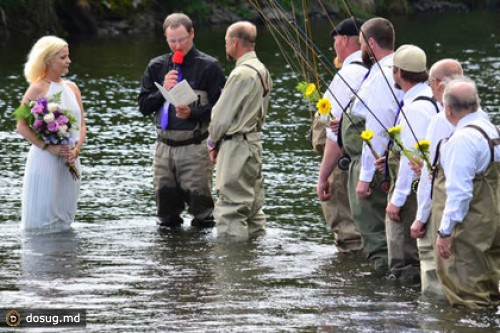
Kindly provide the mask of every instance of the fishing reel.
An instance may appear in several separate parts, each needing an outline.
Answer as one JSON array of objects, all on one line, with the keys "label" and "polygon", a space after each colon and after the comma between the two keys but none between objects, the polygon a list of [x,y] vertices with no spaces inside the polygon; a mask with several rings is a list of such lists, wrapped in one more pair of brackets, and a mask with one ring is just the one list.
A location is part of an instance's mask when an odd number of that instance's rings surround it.
[{"label": "fishing reel", "polygon": [[418,178],[414,180],[411,185],[411,190],[412,188],[413,193],[417,194],[419,184],[419,180],[421,179]]},{"label": "fishing reel", "polygon": [[338,167],[340,170],[347,171],[349,168],[349,164],[350,166],[351,159],[348,155],[344,154],[338,161]]},{"label": "fishing reel", "polygon": [[389,178],[384,178],[379,184],[379,189],[383,191],[384,193],[388,193],[390,189],[391,185],[391,182]]}]

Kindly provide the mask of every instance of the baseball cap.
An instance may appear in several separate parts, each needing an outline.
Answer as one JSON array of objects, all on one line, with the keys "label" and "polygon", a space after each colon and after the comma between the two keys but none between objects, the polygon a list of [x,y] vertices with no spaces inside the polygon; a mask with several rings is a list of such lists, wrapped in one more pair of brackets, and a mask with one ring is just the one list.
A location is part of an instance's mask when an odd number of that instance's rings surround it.
[{"label": "baseball cap", "polygon": [[420,73],[426,71],[426,55],[424,51],[420,48],[414,45],[410,44],[406,44],[401,46],[395,51],[393,61],[394,66],[403,70],[410,72],[416,73]]},{"label": "baseball cap", "polygon": [[362,25],[365,21],[357,18],[352,17],[343,20],[338,24],[335,27],[331,32],[330,34],[332,37],[337,35],[352,36],[357,36],[359,35],[359,31]]}]

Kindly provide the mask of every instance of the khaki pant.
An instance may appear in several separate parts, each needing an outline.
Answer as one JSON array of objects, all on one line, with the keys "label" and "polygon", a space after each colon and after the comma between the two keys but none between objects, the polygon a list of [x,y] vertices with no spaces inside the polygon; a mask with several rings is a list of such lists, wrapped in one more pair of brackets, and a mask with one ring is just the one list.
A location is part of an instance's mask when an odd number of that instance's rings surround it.
[{"label": "khaki pant", "polygon": [[245,239],[264,231],[266,219],[262,209],[264,201],[264,193],[262,169],[262,154],[261,133],[251,133],[244,135],[233,135],[230,140],[224,140],[220,147],[217,159],[216,172],[216,192],[218,200],[215,205],[214,216],[216,221],[218,237]]},{"label": "khaki pant", "polygon": [[213,168],[208,156],[208,151],[205,139],[199,144],[194,144],[183,146],[173,147],[160,142],[157,144],[154,162],[154,188],[156,197],[157,209],[157,216],[162,222],[169,223],[175,223],[180,220],[180,215],[184,209],[186,204],[188,205],[188,212],[200,221],[211,220],[214,205],[211,193],[212,181],[212,172]]},{"label": "khaki pant", "polygon": [[331,186],[331,200],[321,203],[326,222],[333,232],[335,245],[340,252],[359,252],[363,249],[361,236],[352,218],[351,213],[347,186],[348,178],[348,171],[342,170],[336,167],[329,178]]}]

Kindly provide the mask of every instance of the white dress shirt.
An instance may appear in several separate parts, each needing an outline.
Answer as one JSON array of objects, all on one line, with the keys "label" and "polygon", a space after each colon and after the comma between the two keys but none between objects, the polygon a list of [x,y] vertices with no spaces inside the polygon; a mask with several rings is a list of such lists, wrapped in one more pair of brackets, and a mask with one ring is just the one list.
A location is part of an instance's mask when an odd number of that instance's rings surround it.
[{"label": "white dress shirt", "polygon": [[[404,96],[404,105],[398,117],[397,122],[402,128],[400,136],[401,142],[406,149],[412,149],[418,141],[423,140],[426,136],[426,132],[430,121],[437,113],[435,105],[427,100],[421,100],[413,101],[420,96],[432,97],[432,91],[426,82],[422,82],[417,84],[407,91]],[[405,204],[407,197],[411,193],[412,182],[418,178],[417,174],[412,170],[407,157],[401,154],[399,169],[393,194],[391,198],[391,203],[397,207],[401,207]]]},{"label": "white dress shirt", "polygon": [[[480,112],[474,112],[462,118],[458,123],[454,133],[445,145],[441,147],[440,160],[446,179],[445,185],[446,197],[446,201],[441,224],[439,229],[446,234],[450,234],[457,223],[462,223],[469,210],[469,205],[473,195],[473,180],[476,175],[485,171],[491,160],[491,155],[489,145],[483,135],[477,130],[473,128],[466,128],[467,125],[473,124],[478,126],[484,130],[491,140],[499,137],[498,133],[494,125]],[[500,161],[500,146],[496,146],[494,150],[494,161]]]},{"label": "white dress shirt", "polygon": [[[342,67],[334,77],[324,95],[330,102],[332,106],[331,112],[335,118],[340,119],[354,94],[352,90],[356,92],[358,91],[365,75],[368,71],[368,69],[362,65],[354,63],[354,61],[361,62],[361,51],[356,51],[348,56],[344,61]],[[331,129],[327,126],[327,138],[337,143],[337,134],[333,133]]]},{"label": "white dress shirt", "polygon": [[[388,141],[388,137],[380,134],[394,125],[395,117],[399,108],[399,104],[403,95],[403,91],[395,88],[392,70],[393,60],[394,54],[390,54],[380,60],[378,64],[373,64],[370,74],[363,84],[358,94],[364,104],[356,97],[352,110],[353,115],[362,117],[366,119],[365,129],[374,130],[374,135],[371,141],[374,150],[381,156],[386,150]],[[374,166],[375,158],[368,147],[364,142],[361,160],[361,167],[359,180],[366,182],[371,182],[376,171]],[[368,106],[369,110],[364,105]]]},{"label": "white dress shirt", "polygon": [[[429,159],[430,163],[433,163],[435,158],[436,150],[438,143],[443,139],[448,138],[453,134],[455,127],[447,120],[441,103],[437,103],[440,109],[440,113],[436,115],[431,119],[426,135],[426,139],[430,141],[430,146]],[[431,192],[432,186],[430,170],[425,165],[422,170],[417,193],[417,200],[418,204],[417,208],[416,219],[423,223],[427,222],[430,216],[432,203],[431,200]],[[486,119],[488,119],[488,115],[480,109],[477,112]]]}]

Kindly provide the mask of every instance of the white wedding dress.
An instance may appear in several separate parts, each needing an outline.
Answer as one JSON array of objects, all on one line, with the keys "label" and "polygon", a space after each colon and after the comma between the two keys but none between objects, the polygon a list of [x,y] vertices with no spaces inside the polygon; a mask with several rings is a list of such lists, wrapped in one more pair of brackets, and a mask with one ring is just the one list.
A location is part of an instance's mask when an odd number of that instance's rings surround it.
[{"label": "white wedding dress", "polygon": [[[21,228],[27,231],[50,233],[68,230],[75,217],[80,188],[80,180],[74,180],[63,160],[47,151],[32,145],[28,154],[24,177],[22,196],[22,215]],[[61,83],[51,82],[47,95],[47,98],[62,90],[61,103],[61,108],[72,110],[77,121],[78,130],[74,133],[75,139],[79,139],[81,123],[81,111],[74,92],[62,81]],[[77,169],[81,172],[79,157],[76,162]]]}]

